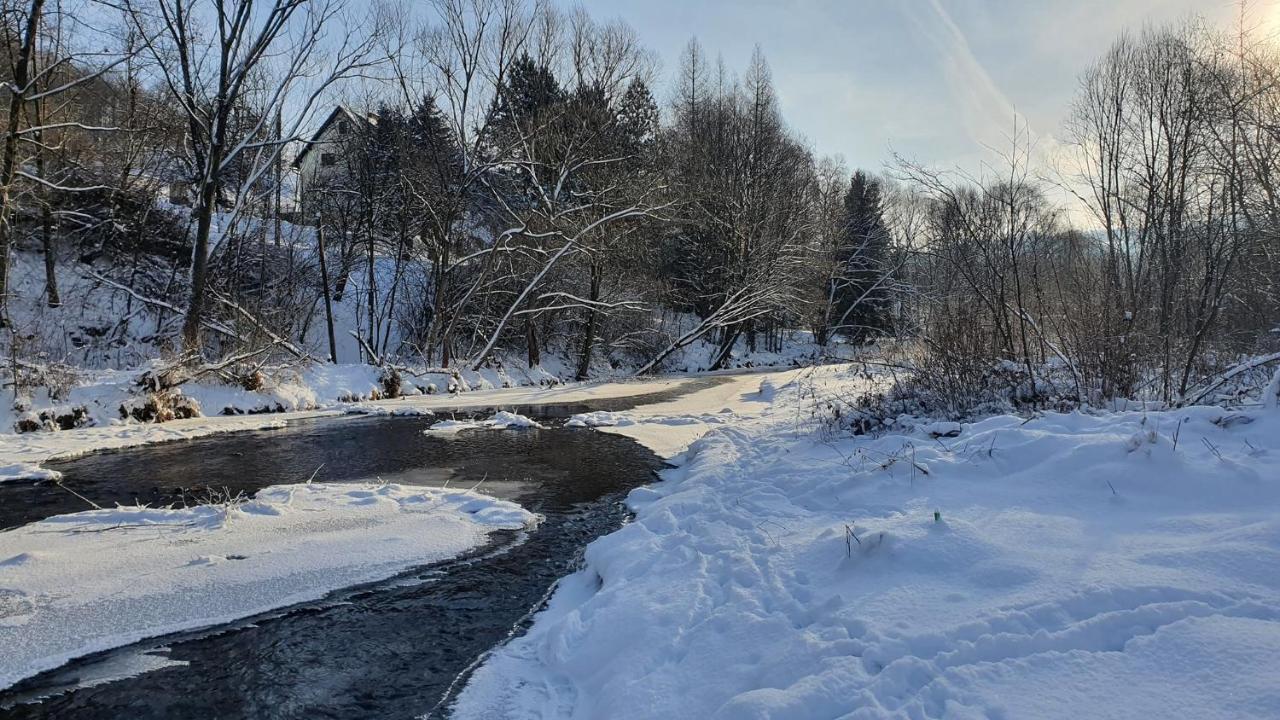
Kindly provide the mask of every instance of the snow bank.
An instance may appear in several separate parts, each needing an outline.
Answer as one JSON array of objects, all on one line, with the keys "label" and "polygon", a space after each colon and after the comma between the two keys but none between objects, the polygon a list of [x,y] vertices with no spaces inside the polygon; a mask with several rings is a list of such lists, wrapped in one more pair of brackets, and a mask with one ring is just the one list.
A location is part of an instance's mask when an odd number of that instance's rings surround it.
[{"label": "snow bank", "polygon": [[663,458],[674,458],[684,451],[695,441],[716,427],[757,414],[770,407],[780,389],[809,376],[828,377],[845,366],[826,367],[725,376],[720,384],[681,396],[670,401],[640,406],[630,412],[615,414],[614,422],[591,425],[588,416],[578,416],[585,425],[633,438]]},{"label": "snow bank", "polygon": [[19,462],[0,466],[0,483],[9,480],[33,480],[37,481],[48,480],[57,480],[61,479],[61,473],[43,468],[36,464]]},{"label": "snow bank", "polygon": [[406,417],[429,417],[435,415],[432,411],[425,408],[415,407],[396,407],[374,406],[362,404],[353,404],[344,408],[345,414],[358,415]]},{"label": "snow bank", "polygon": [[493,530],[524,528],[535,518],[515,504],[470,492],[393,485],[337,484],[299,484],[263,488],[252,500],[180,509],[122,507],[57,516],[0,534],[0,666],[0,688],[79,656],[162,634],[225,622],[320,597],[333,590],[385,578],[410,567],[443,560],[482,544]]},{"label": "snow bank", "polygon": [[499,411],[491,418],[483,420],[444,420],[435,423],[423,432],[427,434],[456,433],[463,430],[484,429],[496,430],[509,429],[538,429],[544,427],[530,418],[519,414],[507,411]]},{"label": "snow bank", "polygon": [[609,427],[630,425],[635,423],[626,413],[604,411],[597,411],[585,413],[575,414],[565,423],[567,427]]},{"label": "snow bank", "polygon": [[[222,415],[176,420],[160,424],[147,424],[114,420],[103,425],[56,432],[35,432],[19,434],[0,432],[0,457],[7,463],[24,463],[35,466],[54,458],[67,458],[99,450],[118,449],[169,441],[190,439],[218,433],[283,428],[290,422],[351,413],[428,415],[437,410],[519,405],[566,404],[668,391],[695,380],[687,377],[653,379],[626,383],[585,383],[547,387],[529,387],[472,391],[459,395],[421,395],[405,398],[334,405],[331,409],[305,410],[267,414]],[[206,398],[200,402],[206,409],[218,406]]]},{"label": "snow bank", "polygon": [[812,426],[796,427],[814,402],[781,388],[772,407],[699,439],[660,484],[631,493],[636,521],[588,546],[585,569],[565,580],[527,634],[497,651],[475,675],[458,700],[456,718],[798,718],[971,717],[992,718],[1280,718],[1280,476],[1280,412],[1234,413],[1206,407],[1165,413],[1051,414],[1032,421],[1005,415],[966,425],[950,440],[909,433],[821,442]]}]

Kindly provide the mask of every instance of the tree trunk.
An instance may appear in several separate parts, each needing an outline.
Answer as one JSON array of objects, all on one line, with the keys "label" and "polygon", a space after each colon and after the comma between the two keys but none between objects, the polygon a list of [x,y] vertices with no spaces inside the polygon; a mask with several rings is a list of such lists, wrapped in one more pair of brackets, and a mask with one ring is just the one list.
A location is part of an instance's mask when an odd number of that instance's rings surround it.
[{"label": "tree trunk", "polygon": [[321,275],[323,299],[324,300],[330,359],[332,363],[337,364],[335,333],[329,286],[329,276],[327,270],[323,230],[323,222],[319,221],[317,225],[317,251]]},{"label": "tree trunk", "polygon": [[387,348],[392,327],[399,285],[401,280],[403,269],[403,261],[407,251],[406,245],[408,244],[407,233],[402,225],[399,234],[397,252],[393,275],[393,279],[388,298],[385,325],[383,329],[381,345],[378,352],[385,358],[387,352]]},{"label": "tree trunk", "polygon": [[[182,329],[184,351],[198,354],[201,348],[200,324],[201,324],[207,281],[208,261],[208,247],[212,220],[218,189],[215,180],[207,177],[202,184],[197,211],[197,227],[193,250],[191,278],[192,283],[190,300]],[[216,168],[218,161],[216,157],[210,161],[210,167]]]},{"label": "tree trunk", "polygon": [[[373,231],[371,225],[368,232],[367,265],[367,281],[368,285],[367,292],[369,335],[368,346],[371,350],[377,346],[378,332],[376,321],[376,293],[375,260],[375,244]],[[376,362],[375,358],[369,357],[368,362]]]},{"label": "tree trunk", "polygon": [[708,370],[718,370],[723,369],[730,357],[734,346],[741,333],[741,326],[737,325],[728,329],[727,328],[725,337],[714,361]]},{"label": "tree trunk", "polygon": [[43,247],[47,302],[49,308],[59,308],[61,303],[56,274],[56,253],[52,230],[52,220],[50,210],[46,201],[42,208],[41,215],[41,233]]},{"label": "tree trunk", "polygon": [[[279,248],[281,244],[282,228],[281,211],[283,172],[283,153],[278,151],[275,156],[274,169],[275,178],[273,195],[274,205],[273,219],[274,225],[274,245]],[[275,121],[275,136],[278,141],[282,141],[283,132],[282,125],[282,110],[278,108]]]},{"label": "tree trunk", "polygon": [[17,146],[19,135],[19,125],[29,81],[29,71],[34,53],[34,46],[38,32],[44,0],[32,0],[22,41],[13,70],[13,85],[10,91],[10,102],[8,114],[8,125],[4,140],[3,157],[0,161],[0,327],[7,327],[9,322],[7,297],[9,292],[8,281],[12,240],[11,215],[11,191],[17,168]]},{"label": "tree trunk", "polygon": [[[595,305],[589,305],[586,311],[587,315],[584,332],[582,348],[575,377],[579,381],[588,379],[592,352],[596,331],[597,320],[599,312]],[[591,269],[591,277],[589,299],[594,303],[599,301],[601,288],[601,269],[599,263],[593,263]]]},{"label": "tree trunk", "polygon": [[540,353],[538,336],[535,318],[531,315],[526,317],[526,330],[527,360],[529,368],[531,369],[540,365]]},{"label": "tree trunk", "polygon": [[[56,254],[52,228],[52,217],[48,189],[42,187],[40,191],[41,209],[41,234],[46,282],[46,299],[49,308],[58,308],[61,304],[56,273]],[[36,145],[36,166],[38,178],[47,179],[45,155],[44,136],[42,129],[34,132]],[[33,125],[40,128],[43,124],[43,100],[36,100],[32,105]],[[31,70],[36,71],[36,63],[33,57]]]}]

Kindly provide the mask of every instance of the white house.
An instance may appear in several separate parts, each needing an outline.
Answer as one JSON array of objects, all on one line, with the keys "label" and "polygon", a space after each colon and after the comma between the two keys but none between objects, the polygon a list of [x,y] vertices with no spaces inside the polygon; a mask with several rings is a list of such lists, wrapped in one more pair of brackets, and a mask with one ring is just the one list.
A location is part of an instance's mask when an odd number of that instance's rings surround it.
[{"label": "white house", "polygon": [[308,202],[308,193],[332,183],[347,174],[347,164],[341,160],[346,144],[352,140],[357,132],[377,122],[376,116],[359,114],[340,104],[335,107],[294,160],[293,165],[298,172],[297,191],[298,206],[305,212],[312,203]]}]

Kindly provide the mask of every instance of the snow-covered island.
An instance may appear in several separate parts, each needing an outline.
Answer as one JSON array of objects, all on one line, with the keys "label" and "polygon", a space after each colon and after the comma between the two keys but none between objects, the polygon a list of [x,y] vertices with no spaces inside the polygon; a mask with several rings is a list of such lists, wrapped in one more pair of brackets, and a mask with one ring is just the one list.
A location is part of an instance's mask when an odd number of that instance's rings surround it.
[{"label": "snow-covered island", "polygon": [[183,508],[120,507],[61,515],[0,533],[0,684],[1,688],[80,656],[163,634],[220,624],[321,597],[332,590],[382,580],[404,570],[451,558],[484,544],[494,530],[524,530],[537,519],[517,505],[467,491],[383,485],[305,483],[264,488],[251,499],[227,497],[216,503]]}]

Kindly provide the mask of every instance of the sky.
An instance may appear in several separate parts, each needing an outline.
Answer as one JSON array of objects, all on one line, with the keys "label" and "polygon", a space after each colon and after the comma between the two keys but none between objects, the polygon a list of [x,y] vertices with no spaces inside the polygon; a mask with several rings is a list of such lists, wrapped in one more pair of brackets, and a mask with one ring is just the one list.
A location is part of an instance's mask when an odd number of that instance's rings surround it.
[{"label": "sky", "polygon": [[[666,100],[684,46],[695,36],[712,58],[720,53],[729,67],[741,72],[758,43],[771,65],[783,116],[818,155],[841,154],[849,166],[881,172],[896,154],[940,168],[959,167],[975,175],[1011,141],[1015,115],[1034,139],[1038,153],[1052,153],[1063,137],[1063,126],[1081,74],[1123,31],[1199,16],[1220,28],[1234,27],[1240,11],[1236,0],[589,0],[583,4],[594,17],[625,19],[660,59],[658,98]],[[1268,29],[1280,26],[1280,0],[1253,0],[1246,8],[1250,21]]]}]

